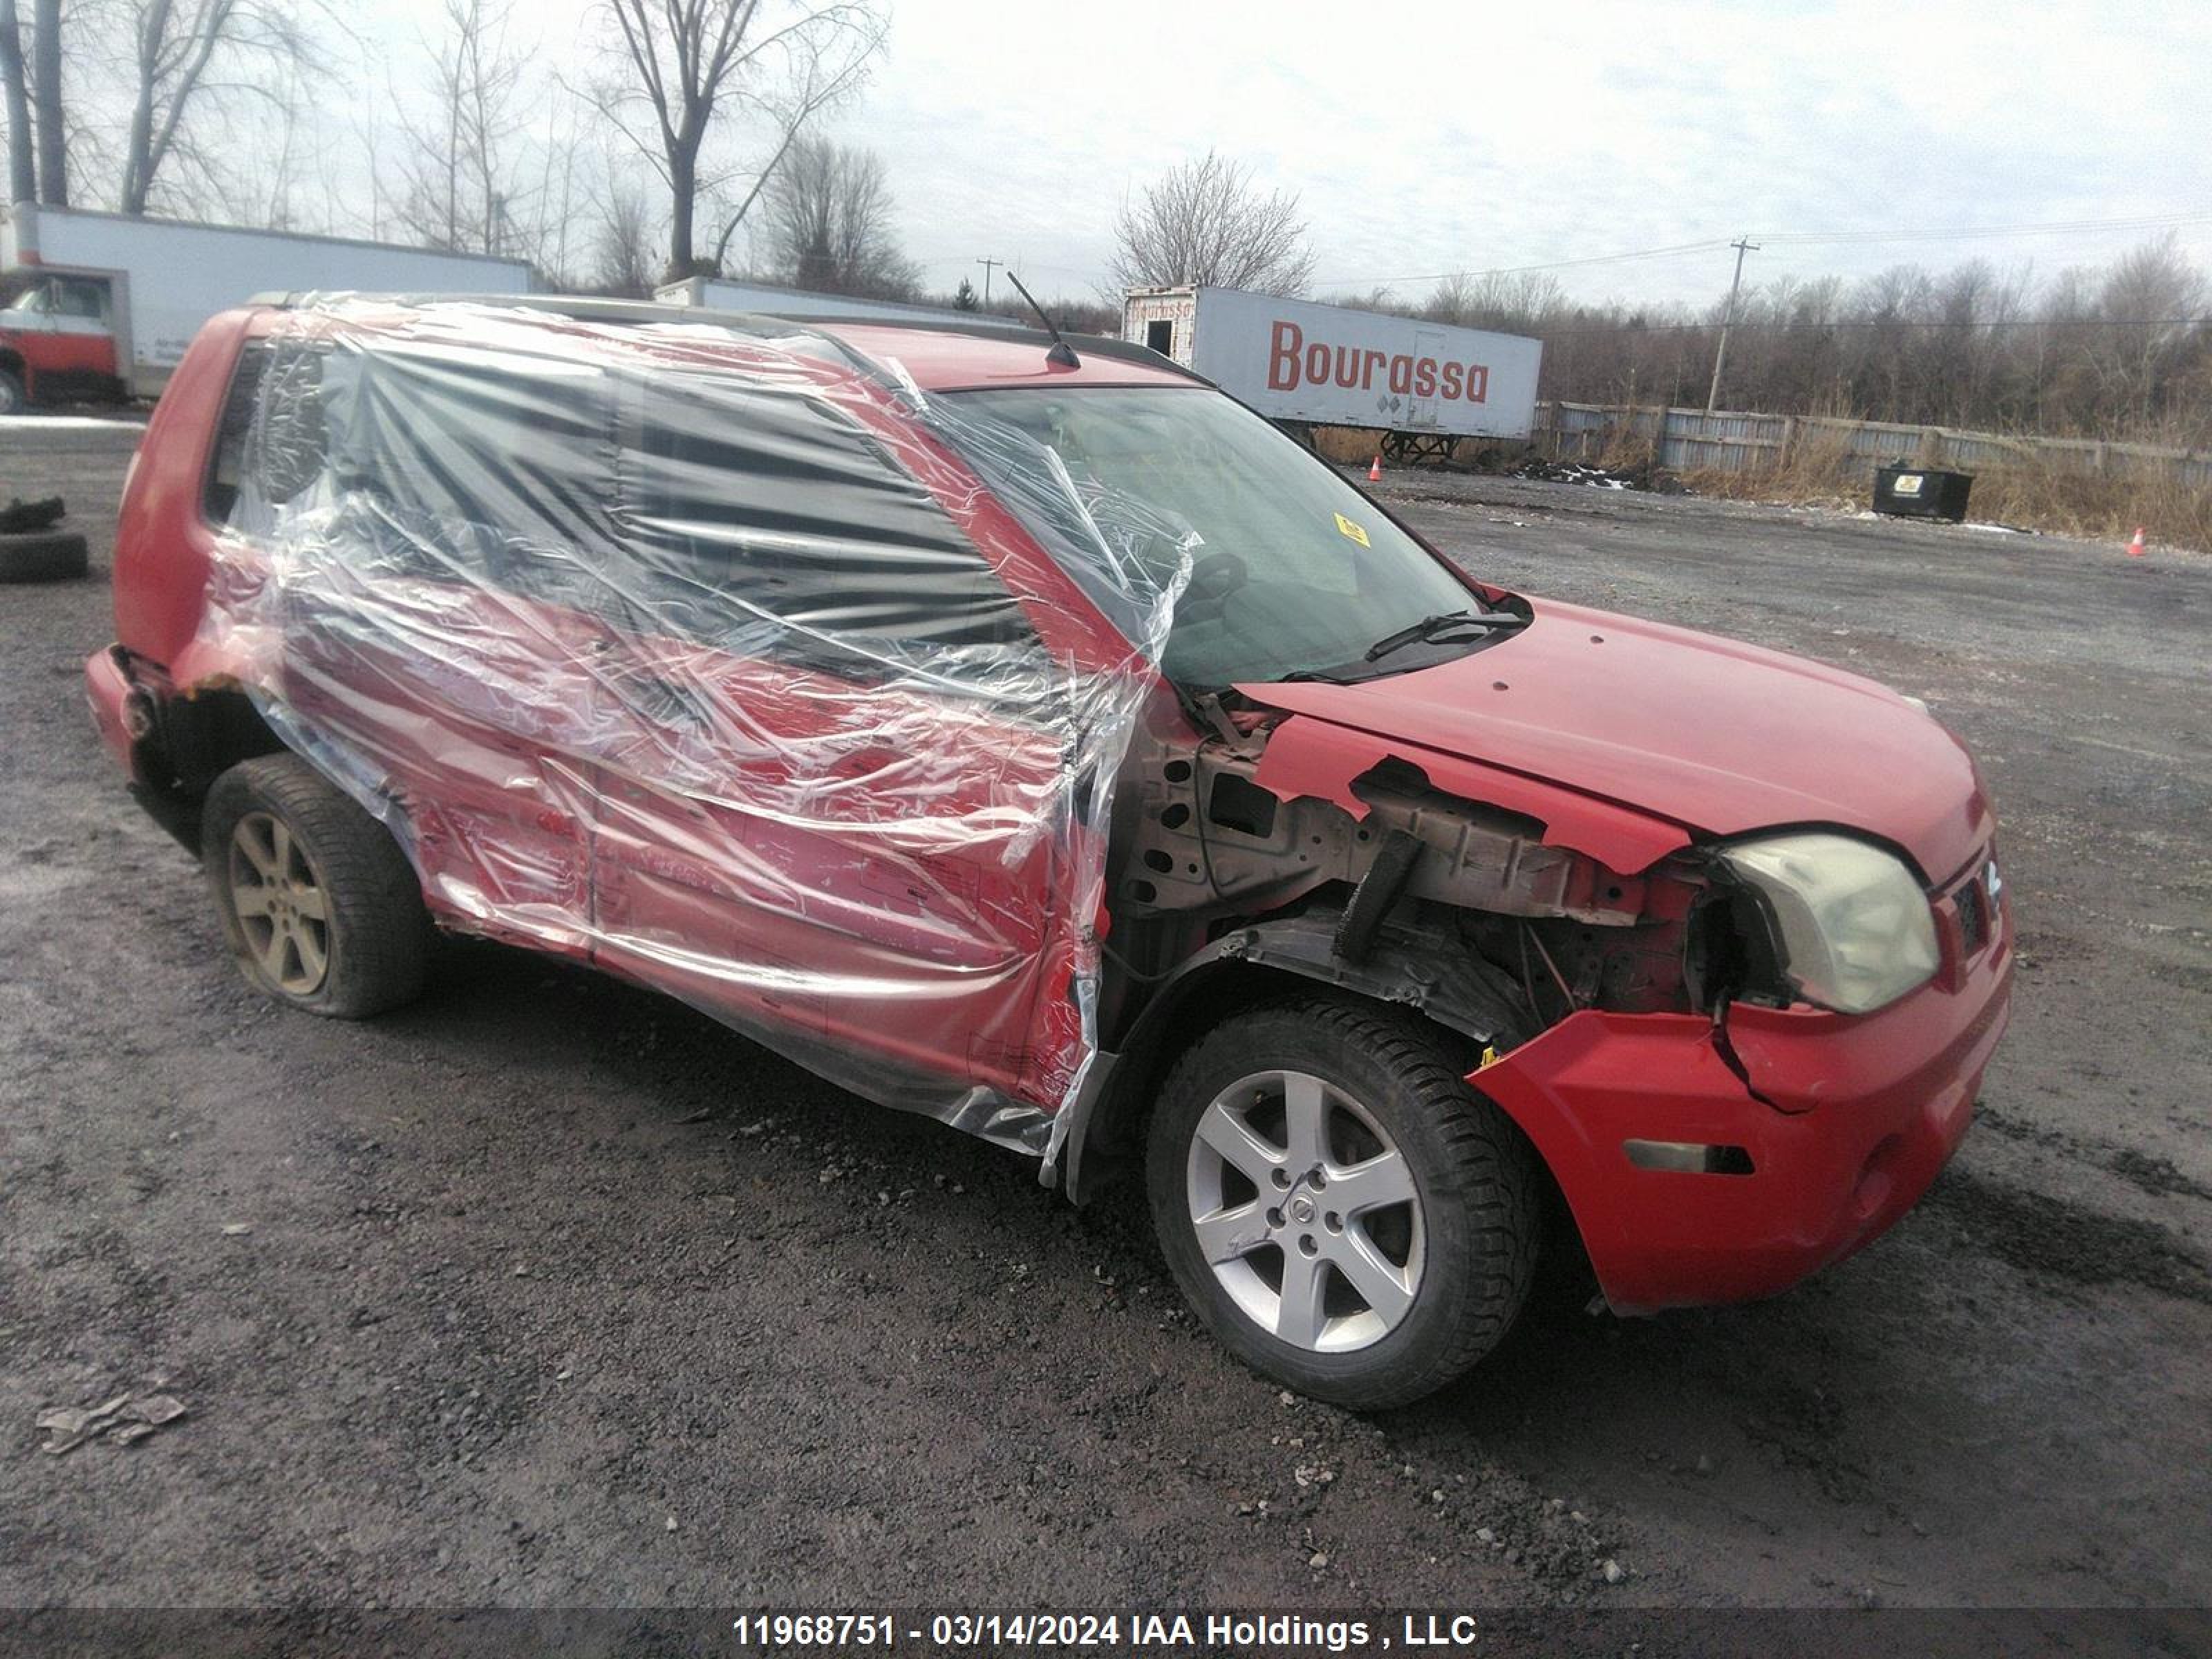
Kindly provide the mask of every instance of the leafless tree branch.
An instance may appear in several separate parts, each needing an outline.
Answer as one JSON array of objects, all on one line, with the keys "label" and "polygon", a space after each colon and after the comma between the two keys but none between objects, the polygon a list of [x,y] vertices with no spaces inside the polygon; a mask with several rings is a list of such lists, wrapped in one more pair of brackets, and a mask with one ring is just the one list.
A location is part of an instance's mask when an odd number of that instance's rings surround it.
[{"label": "leafless tree branch", "polygon": [[[610,71],[589,88],[592,106],[646,158],[670,191],[669,276],[681,278],[702,266],[694,247],[700,200],[727,176],[704,159],[714,134],[749,118],[769,115],[775,136],[767,164],[754,169],[754,186],[725,223],[711,264],[719,264],[732,235],[805,122],[858,85],[884,38],[888,24],[872,0],[785,0],[771,12],[767,0],[602,0],[600,11],[608,26]],[[777,95],[784,83],[797,92]]]},{"label": "leafless tree branch", "polygon": [[1310,281],[1313,264],[1297,194],[1276,191],[1262,195],[1252,182],[1249,169],[1210,150],[1202,159],[1179,166],[1144,191],[1141,201],[1124,207],[1116,226],[1118,251],[1110,268],[1115,287],[1211,285],[1284,295],[1301,294]]}]

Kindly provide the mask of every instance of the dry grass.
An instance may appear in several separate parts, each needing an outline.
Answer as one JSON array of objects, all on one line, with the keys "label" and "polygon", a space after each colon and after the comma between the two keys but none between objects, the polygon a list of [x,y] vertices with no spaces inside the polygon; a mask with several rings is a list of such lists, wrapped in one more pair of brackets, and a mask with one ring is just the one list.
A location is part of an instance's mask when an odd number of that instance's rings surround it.
[{"label": "dry grass", "polygon": [[[2142,526],[2151,544],[2212,552],[2212,488],[2192,486],[2148,466],[2100,474],[2057,463],[2031,461],[2024,455],[2020,462],[1974,468],[1969,513],[1972,520],[2097,540],[2124,543]],[[1872,472],[1868,462],[1850,459],[1847,431],[1808,421],[1778,463],[1745,471],[1697,468],[1679,476],[1694,493],[1715,497],[1861,510],[1871,501]],[[1599,448],[1581,458],[1618,472],[1639,473],[1653,468],[1654,442],[1623,421],[1606,428]],[[1365,465],[1379,449],[1381,434],[1359,428],[1320,428],[1315,433],[1316,448],[1328,459],[1344,465]],[[1499,446],[1469,440],[1461,445],[1455,459],[1474,465],[1478,451]]]},{"label": "dry grass", "polygon": [[[1968,515],[1974,520],[2104,541],[2126,542],[2141,526],[2152,544],[2212,551],[2212,489],[2190,485],[2156,472],[2109,477],[2058,466],[2021,464],[1974,468]],[[1695,493],[1720,497],[1863,509],[1871,499],[1871,471],[1864,462],[1849,462],[1842,438],[1821,435],[1794,447],[1781,465],[1738,471],[1705,468],[1683,474],[1683,483]]]},{"label": "dry grass", "polygon": [[2124,541],[2141,526],[2152,544],[2212,551],[2212,488],[2190,486],[2169,477],[2112,477],[2032,467],[1989,468],[1977,474],[1971,499],[1973,515],[1978,519],[2097,539]]},{"label": "dry grass", "polygon": [[[1337,465],[1365,466],[1382,452],[1384,434],[1377,429],[1319,425],[1313,429],[1314,449],[1325,459]],[[1466,437],[1455,442],[1451,459],[1454,465],[1479,469],[1502,452],[1517,454],[1534,447],[1524,441]],[[1386,467],[1407,465],[1386,461]]]},{"label": "dry grass", "polygon": [[1380,434],[1362,428],[1335,427],[1319,427],[1315,429],[1314,440],[1316,450],[1326,459],[1339,465],[1349,465],[1369,462],[1380,451]]}]

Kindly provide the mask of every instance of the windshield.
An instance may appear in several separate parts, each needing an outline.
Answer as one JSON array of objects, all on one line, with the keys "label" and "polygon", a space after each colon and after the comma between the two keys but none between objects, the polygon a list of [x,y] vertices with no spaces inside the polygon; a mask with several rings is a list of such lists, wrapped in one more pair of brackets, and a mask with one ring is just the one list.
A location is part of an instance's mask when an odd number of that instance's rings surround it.
[{"label": "windshield", "polygon": [[[1194,387],[1012,388],[952,394],[963,411],[1012,427],[1057,456],[1085,510],[1101,522],[1164,524],[1175,532],[1144,538],[1167,556],[1188,550],[1192,568],[1161,660],[1164,673],[1188,687],[1215,687],[1358,665],[1373,643],[1432,616],[1480,605],[1480,599],[1322,462],[1235,400]],[[1040,520],[1039,505],[1024,491],[1008,503],[1050,544],[1060,527]],[[989,477],[996,468],[965,444]],[[1417,655],[1391,666],[1416,666]]]}]

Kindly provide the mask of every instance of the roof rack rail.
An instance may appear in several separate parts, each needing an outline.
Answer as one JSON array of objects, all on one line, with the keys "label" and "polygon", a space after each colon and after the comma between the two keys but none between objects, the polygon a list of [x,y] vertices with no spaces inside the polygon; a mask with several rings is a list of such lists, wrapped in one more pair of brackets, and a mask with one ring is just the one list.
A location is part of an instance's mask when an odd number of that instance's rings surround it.
[{"label": "roof rack rail", "polygon": [[[497,293],[419,293],[337,290],[320,291],[269,291],[251,296],[248,305],[295,310],[310,301],[336,295],[412,305],[466,304],[541,311],[577,320],[644,325],[676,322],[721,323],[795,322],[832,331],[840,327],[890,328],[973,337],[1001,343],[1034,342],[1042,349],[1054,338],[1045,331],[1003,319],[963,323],[935,318],[805,315],[802,313],[738,311],[596,296]],[[1149,349],[1111,336],[1072,334],[1065,337],[1079,351],[1168,371],[1200,384],[1209,384],[1201,374]]]}]

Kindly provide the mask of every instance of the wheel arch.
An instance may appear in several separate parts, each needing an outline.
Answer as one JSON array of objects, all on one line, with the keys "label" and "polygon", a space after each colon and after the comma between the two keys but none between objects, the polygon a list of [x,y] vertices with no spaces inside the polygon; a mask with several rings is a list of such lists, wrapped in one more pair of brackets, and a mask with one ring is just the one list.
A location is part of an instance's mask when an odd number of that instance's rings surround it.
[{"label": "wheel arch", "polygon": [[[250,984],[283,1005],[330,1017],[358,1019],[404,1004],[420,992],[427,973],[434,928],[413,868],[385,823],[368,811],[308,756],[283,744],[233,764],[215,781],[204,803],[203,864],[234,952]],[[301,888],[274,828],[264,850],[279,857],[282,878],[264,861],[255,890],[287,895],[276,927],[289,933],[291,947],[271,960],[270,907],[264,903],[252,912],[265,931],[258,939],[238,899],[237,827],[258,813],[287,827],[307,884],[320,897],[316,909],[295,908]],[[294,984],[287,976],[286,963],[317,970],[312,983]]]},{"label": "wheel arch", "polygon": [[198,854],[201,813],[209,791],[222,774],[240,762],[281,751],[298,752],[279,737],[240,685],[232,680],[193,686],[189,691],[147,699],[146,731],[134,744],[138,775],[147,781],[135,787],[150,815],[191,852]]},{"label": "wheel arch", "polygon": [[1112,1051],[1100,1051],[1085,1087],[1065,1109],[1069,1120],[1044,1164],[1043,1179],[1080,1206],[1127,1171],[1169,1066],[1206,1029],[1249,1007],[1321,989],[1352,1002],[1415,1013],[1462,1044],[1470,1069],[1487,1047],[1504,1051],[1528,1036],[1526,1013],[1462,951],[1443,951],[1444,942],[1427,929],[1386,924],[1364,961],[1347,963],[1335,949],[1343,915],[1335,909],[1319,909],[1237,929],[1184,961],[1166,979]]}]

